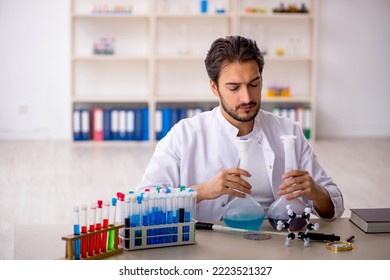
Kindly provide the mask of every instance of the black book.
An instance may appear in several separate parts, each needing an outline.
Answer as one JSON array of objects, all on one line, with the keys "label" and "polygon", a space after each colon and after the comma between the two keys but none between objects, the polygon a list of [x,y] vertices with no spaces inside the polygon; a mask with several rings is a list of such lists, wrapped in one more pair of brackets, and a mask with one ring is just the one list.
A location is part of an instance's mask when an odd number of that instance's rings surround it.
[{"label": "black book", "polygon": [[350,220],[353,223],[366,233],[390,233],[390,208],[365,208],[363,209],[351,209],[351,213]]}]

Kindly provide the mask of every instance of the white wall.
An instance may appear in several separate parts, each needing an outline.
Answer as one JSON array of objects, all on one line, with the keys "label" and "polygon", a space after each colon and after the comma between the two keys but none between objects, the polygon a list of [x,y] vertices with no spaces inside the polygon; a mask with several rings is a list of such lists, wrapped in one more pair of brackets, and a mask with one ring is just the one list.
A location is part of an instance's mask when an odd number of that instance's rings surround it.
[{"label": "white wall", "polygon": [[318,46],[319,57],[318,66],[317,128],[317,138],[326,137],[369,136],[390,136],[390,0],[320,0],[319,45]]},{"label": "white wall", "polygon": [[[362,136],[390,136],[390,111],[389,107],[390,95],[390,0],[320,0],[319,55],[317,111],[317,137]],[[69,54],[69,0],[0,0],[0,139],[70,139]]]},{"label": "white wall", "polygon": [[0,0],[0,139],[58,139],[70,137],[70,110],[69,83],[69,24],[68,15],[69,7],[68,0]]}]

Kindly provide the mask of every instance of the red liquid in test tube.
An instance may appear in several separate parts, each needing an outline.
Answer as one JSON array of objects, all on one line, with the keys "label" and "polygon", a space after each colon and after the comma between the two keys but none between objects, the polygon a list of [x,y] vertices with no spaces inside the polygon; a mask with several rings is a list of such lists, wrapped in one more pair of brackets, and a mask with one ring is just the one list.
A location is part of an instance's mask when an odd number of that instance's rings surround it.
[{"label": "red liquid in test tube", "polygon": [[[102,214],[102,206],[103,202],[102,200],[98,200],[97,202],[96,219],[96,223],[95,229],[97,230],[101,230]],[[100,254],[101,248],[101,241],[102,235],[100,234],[96,234],[95,239],[95,254]]]},{"label": "red liquid in test tube", "polygon": [[[81,205],[81,223],[80,221],[81,227],[81,233],[83,234],[87,233],[87,205]],[[86,258],[87,256],[87,250],[88,238],[82,238],[81,241],[81,256],[82,258]]]},{"label": "red liquid in test tube", "polygon": [[[104,228],[108,228],[109,222],[109,213],[110,201],[105,201],[103,207],[103,223],[102,227]],[[108,238],[107,231],[106,231],[102,233],[101,252],[106,252],[107,250],[107,244]]]},{"label": "red liquid in test tube", "polygon": [[[96,210],[96,206],[95,204],[91,204],[90,209],[90,216],[88,220],[89,222],[89,232],[94,232],[95,230],[95,222]],[[88,254],[89,256],[93,256],[94,255],[95,245],[95,235],[91,235],[89,238]]]}]

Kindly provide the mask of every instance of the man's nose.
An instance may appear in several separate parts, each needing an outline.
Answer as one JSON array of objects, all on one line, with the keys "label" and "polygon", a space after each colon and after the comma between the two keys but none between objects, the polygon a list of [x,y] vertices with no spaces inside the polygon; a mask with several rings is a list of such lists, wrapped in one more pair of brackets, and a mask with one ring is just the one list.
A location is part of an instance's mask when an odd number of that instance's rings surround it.
[{"label": "man's nose", "polygon": [[241,91],[240,92],[240,103],[249,103],[251,100],[249,89],[246,87],[242,87]]}]

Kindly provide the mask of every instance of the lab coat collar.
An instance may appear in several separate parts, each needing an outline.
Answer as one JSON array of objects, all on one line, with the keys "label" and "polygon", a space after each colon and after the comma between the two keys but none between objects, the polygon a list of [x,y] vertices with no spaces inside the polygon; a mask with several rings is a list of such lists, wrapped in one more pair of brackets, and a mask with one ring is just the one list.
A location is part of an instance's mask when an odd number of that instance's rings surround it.
[{"label": "lab coat collar", "polygon": [[[224,130],[228,135],[233,137],[236,138],[238,134],[239,130],[239,129],[234,126],[226,120],[226,119],[222,114],[221,110],[222,110],[221,106],[219,106],[214,109],[218,120],[221,124]],[[261,140],[263,137],[264,133],[262,132],[260,118],[259,114],[256,116],[254,126],[252,131],[252,135]]]},{"label": "lab coat collar", "polygon": [[217,111],[215,112],[218,120],[222,126],[227,135],[231,136],[234,138],[236,138],[239,131],[238,128],[237,128],[228,122],[224,116],[223,117],[221,110],[223,109],[219,106],[214,109],[215,110]]}]

